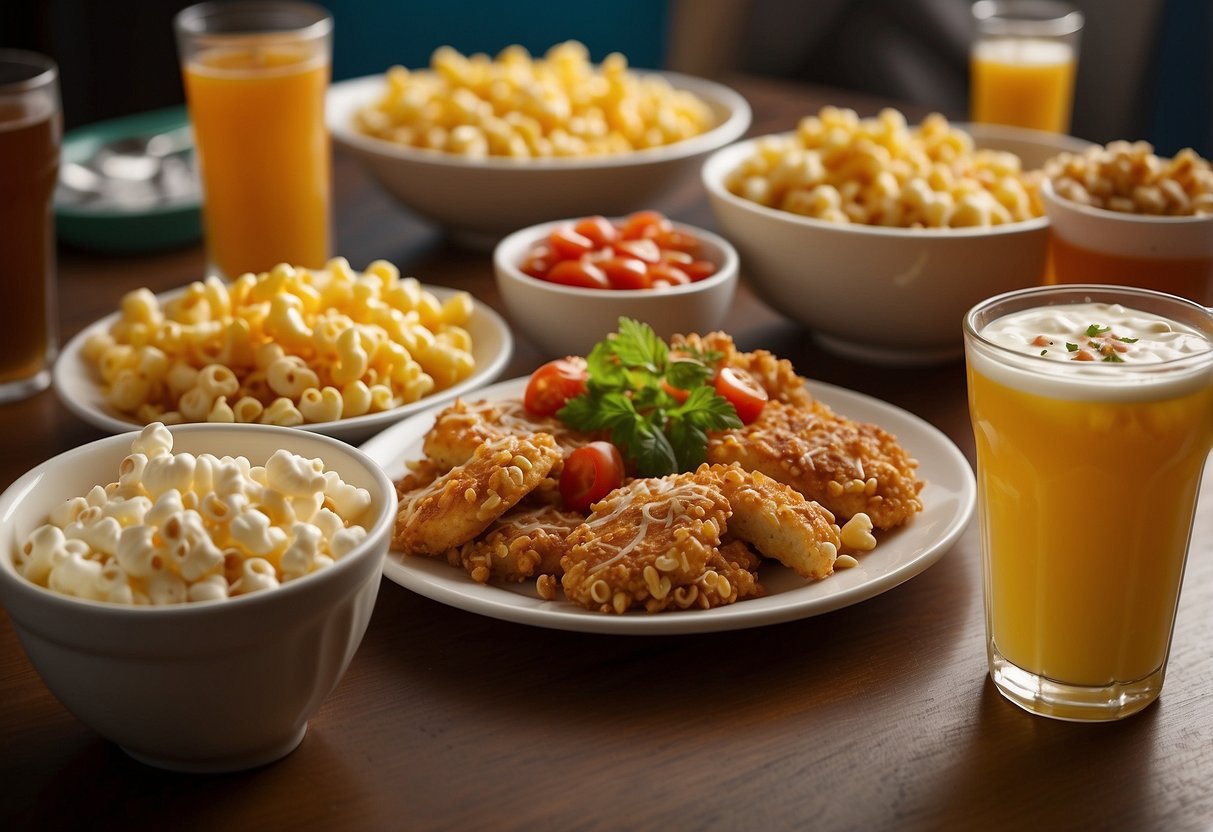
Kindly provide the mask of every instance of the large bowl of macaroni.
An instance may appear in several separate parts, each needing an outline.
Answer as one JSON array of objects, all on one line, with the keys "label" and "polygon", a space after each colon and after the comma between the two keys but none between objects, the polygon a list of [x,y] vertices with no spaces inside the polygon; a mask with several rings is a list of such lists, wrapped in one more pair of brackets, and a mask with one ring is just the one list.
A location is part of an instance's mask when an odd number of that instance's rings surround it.
[{"label": "large bowl of macaroni", "polygon": [[355,448],[328,436],[275,426],[218,424],[166,426],[156,423],[137,432],[111,436],[51,458],[16,481],[0,497],[0,597],[32,665],[50,690],[75,717],[137,759],[162,768],[200,772],[232,771],[263,765],[290,753],[303,739],[309,720],[336,686],[361,640],[378,594],[382,564],[395,522],[395,490],[380,467]]},{"label": "large bowl of macaroni", "polygon": [[703,165],[702,179],[721,230],[740,250],[742,276],[771,307],[808,327],[823,347],[859,360],[889,364],[923,364],[953,359],[963,352],[959,320],[971,305],[991,295],[1041,282],[1045,277],[1049,237],[1039,191],[1041,165],[1058,153],[1088,146],[1068,137],[1008,127],[952,124],[936,114],[912,126],[894,109],[863,119],[852,111],[828,107],[801,122],[796,131],[739,142],[714,153]]},{"label": "large bowl of macaroni", "polygon": [[429,68],[414,70],[394,67],[386,73],[334,83],[327,97],[327,122],[335,143],[356,155],[381,186],[411,210],[474,243],[489,243],[516,229],[549,220],[593,214],[620,215],[647,207],[696,166],[706,154],[739,138],[749,127],[752,112],[742,96],[721,84],[676,73],[632,70],[618,53],[592,65],[584,46],[573,42],[556,45],[543,56],[533,57],[517,46],[494,56],[464,56],[447,47],[437,50]]}]

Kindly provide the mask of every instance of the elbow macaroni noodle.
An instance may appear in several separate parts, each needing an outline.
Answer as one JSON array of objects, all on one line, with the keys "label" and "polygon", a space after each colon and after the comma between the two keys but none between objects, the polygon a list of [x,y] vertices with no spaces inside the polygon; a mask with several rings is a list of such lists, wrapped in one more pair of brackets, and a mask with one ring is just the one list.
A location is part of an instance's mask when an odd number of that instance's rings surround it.
[{"label": "elbow macaroni noodle", "polygon": [[509,46],[494,58],[481,54],[465,56],[447,45],[434,52],[429,69],[411,71],[396,65],[387,74],[388,88],[380,99],[355,114],[354,127],[363,133],[403,145],[436,150],[471,158],[497,157],[532,158],[600,156],[662,146],[700,134],[716,126],[710,107],[691,92],[676,90],[661,76],[642,76],[629,72],[626,58],[617,52],[607,56],[598,69],[589,62],[588,50],[580,42],[570,41],[551,47],[543,58],[534,59],[522,46]]},{"label": "elbow macaroni noodle", "polygon": [[118,481],[64,501],[28,537],[16,554],[15,569],[30,581],[65,595],[123,604],[156,605],[220,599],[272,588],[333,564],[365,539],[368,531],[359,522],[371,506],[370,492],[343,481],[336,472],[324,470],[323,462],[278,450],[261,466],[253,466],[246,458],[172,453],[173,435],[162,423],[147,425],[132,443],[131,452],[121,463]]},{"label": "elbow macaroni noodle", "polygon": [[119,319],[108,332],[95,334],[84,343],[83,358],[97,368],[108,403],[119,412],[146,422],[255,422],[291,426],[337,420],[395,408],[451,386],[469,376],[475,368],[472,339],[466,328],[475,308],[469,294],[460,292],[443,303],[411,277],[401,279],[395,266],[380,260],[369,265],[364,274],[353,271],[344,259],[335,258],[322,270],[299,269],[283,264],[262,275],[247,274],[229,284],[214,277],[190,285],[182,295],[162,305],[148,289],[135,290],[123,297]]},{"label": "elbow macaroni noodle", "polygon": [[730,192],[765,206],[833,222],[909,228],[983,227],[1027,220],[1044,214],[1039,195],[1040,172],[1023,172],[1021,160],[1013,153],[975,148],[971,135],[951,126],[941,114],[931,114],[918,127],[909,126],[901,112],[886,107],[877,117],[861,119],[854,110],[826,106],[815,116],[804,117],[793,134],[760,138],[755,152],[726,176],[725,185]]}]

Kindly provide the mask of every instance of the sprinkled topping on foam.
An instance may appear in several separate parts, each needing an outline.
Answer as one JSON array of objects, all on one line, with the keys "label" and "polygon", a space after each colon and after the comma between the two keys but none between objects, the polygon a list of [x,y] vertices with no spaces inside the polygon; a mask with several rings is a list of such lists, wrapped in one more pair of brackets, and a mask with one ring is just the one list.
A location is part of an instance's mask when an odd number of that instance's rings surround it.
[{"label": "sprinkled topping on foam", "polygon": [[1084,303],[1031,309],[1005,316],[987,325],[981,332],[982,336],[995,344],[1056,361],[1091,361],[1142,364],[1165,362],[1213,350],[1213,343],[1196,330],[1169,319],[1114,304]]}]

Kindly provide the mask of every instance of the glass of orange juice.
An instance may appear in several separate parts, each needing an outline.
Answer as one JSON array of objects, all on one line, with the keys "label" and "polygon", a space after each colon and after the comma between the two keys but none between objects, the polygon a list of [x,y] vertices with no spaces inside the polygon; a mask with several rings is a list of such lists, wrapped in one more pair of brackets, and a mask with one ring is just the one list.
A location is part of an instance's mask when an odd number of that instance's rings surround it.
[{"label": "glass of orange juice", "polygon": [[969,310],[964,321],[970,415],[976,441],[978,493],[989,672],[1001,694],[1030,712],[1075,721],[1110,721],[1137,712],[1156,699],[1162,687],[1202,473],[1213,442],[1213,310],[1181,298],[1143,289],[1098,285],[1036,287],[996,296]]},{"label": "glass of orange juice", "polygon": [[980,0],[971,7],[977,29],[970,56],[970,96],[971,118],[974,122],[1001,124],[1066,134],[1070,127],[1080,36],[1083,23],[1083,15],[1068,4],[1051,0]]},{"label": "glass of orange juice", "polygon": [[4,294],[0,309],[0,403],[25,398],[49,386],[53,361],[57,352],[57,312],[55,306],[55,249],[53,197],[59,166],[62,127],[57,68],[53,60],[34,52],[0,49],[0,249],[3,253]]},{"label": "glass of orange juice", "polygon": [[325,97],[330,78],[332,18],[323,8],[309,3],[264,1],[201,4],[180,11],[174,22],[202,184],[204,231],[210,267],[231,280],[247,272],[264,272],[281,262],[309,268],[321,268],[330,255],[331,220],[330,211],[331,173],[330,141],[325,124]]}]

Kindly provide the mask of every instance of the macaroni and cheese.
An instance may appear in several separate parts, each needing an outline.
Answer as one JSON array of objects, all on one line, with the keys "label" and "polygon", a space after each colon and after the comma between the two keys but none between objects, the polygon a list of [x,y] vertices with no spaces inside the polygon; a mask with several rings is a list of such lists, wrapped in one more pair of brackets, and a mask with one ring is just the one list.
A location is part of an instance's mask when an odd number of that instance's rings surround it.
[{"label": "macaroni and cheese", "polygon": [[387,410],[449,387],[472,374],[475,364],[467,325],[475,308],[470,295],[461,291],[443,302],[412,277],[402,278],[392,264],[377,260],[359,274],[342,258],[333,259],[320,271],[280,265],[262,275],[247,274],[228,284],[212,276],[188,286],[181,295],[162,304],[146,287],[125,295],[117,323],[85,340],[82,357],[98,369],[109,405],[141,422],[256,422],[288,426],[331,421]]},{"label": "macaroni and cheese", "polygon": [[372,506],[370,492],[345,482],[319,459],[307,459],[280,448],[258,467],[246,458],[172,452],[173,434],[161,423],[150,423],[137,435],[113,482],[62,502],[17,550],[15,567],[26,579],[64,595],[122,604],[157,605],[222,599],[276,587],[332,564],[366,539],[367,529],[358,523]]},{"label": "macaroni and cheese", "polygon": [[522,46],[509,46],[494,58],[481,54],[465,56],[447,45],[434,52],[429,69],[411,71],[397,65],[387,72],[387,90],[379,99],[356,114],[353,125],[365,134],[404,145],[437,150],[472,158],[495,157],[529,158],[601,156],[666,145],[707,131],[715,125],[710,107],[690,92],[675,89],[661,76],[630,73],[626,58],[618,53],[609,54],[598,68],[590,63],[586,46],[573,40],[553,46],[544,57],[535,59]]},{"label": "macaroni and cheese", "polygon": [[1023,171],[1021,160],[1013,153],[975,148],[972,137],[935,113],[915,127],[909,126],[900,111],[886,108],[875,118],[860,118],[854,110],[826,106],[815,116],[805,117],[792,134],[765,137],[757,142],[757,151],[726,177],[725,185],[732,193],[763,205],[827,221],[897,227],[947,228],[992,226],[1027,220],[1044,214],[1038,195],[1040,175]]}]

